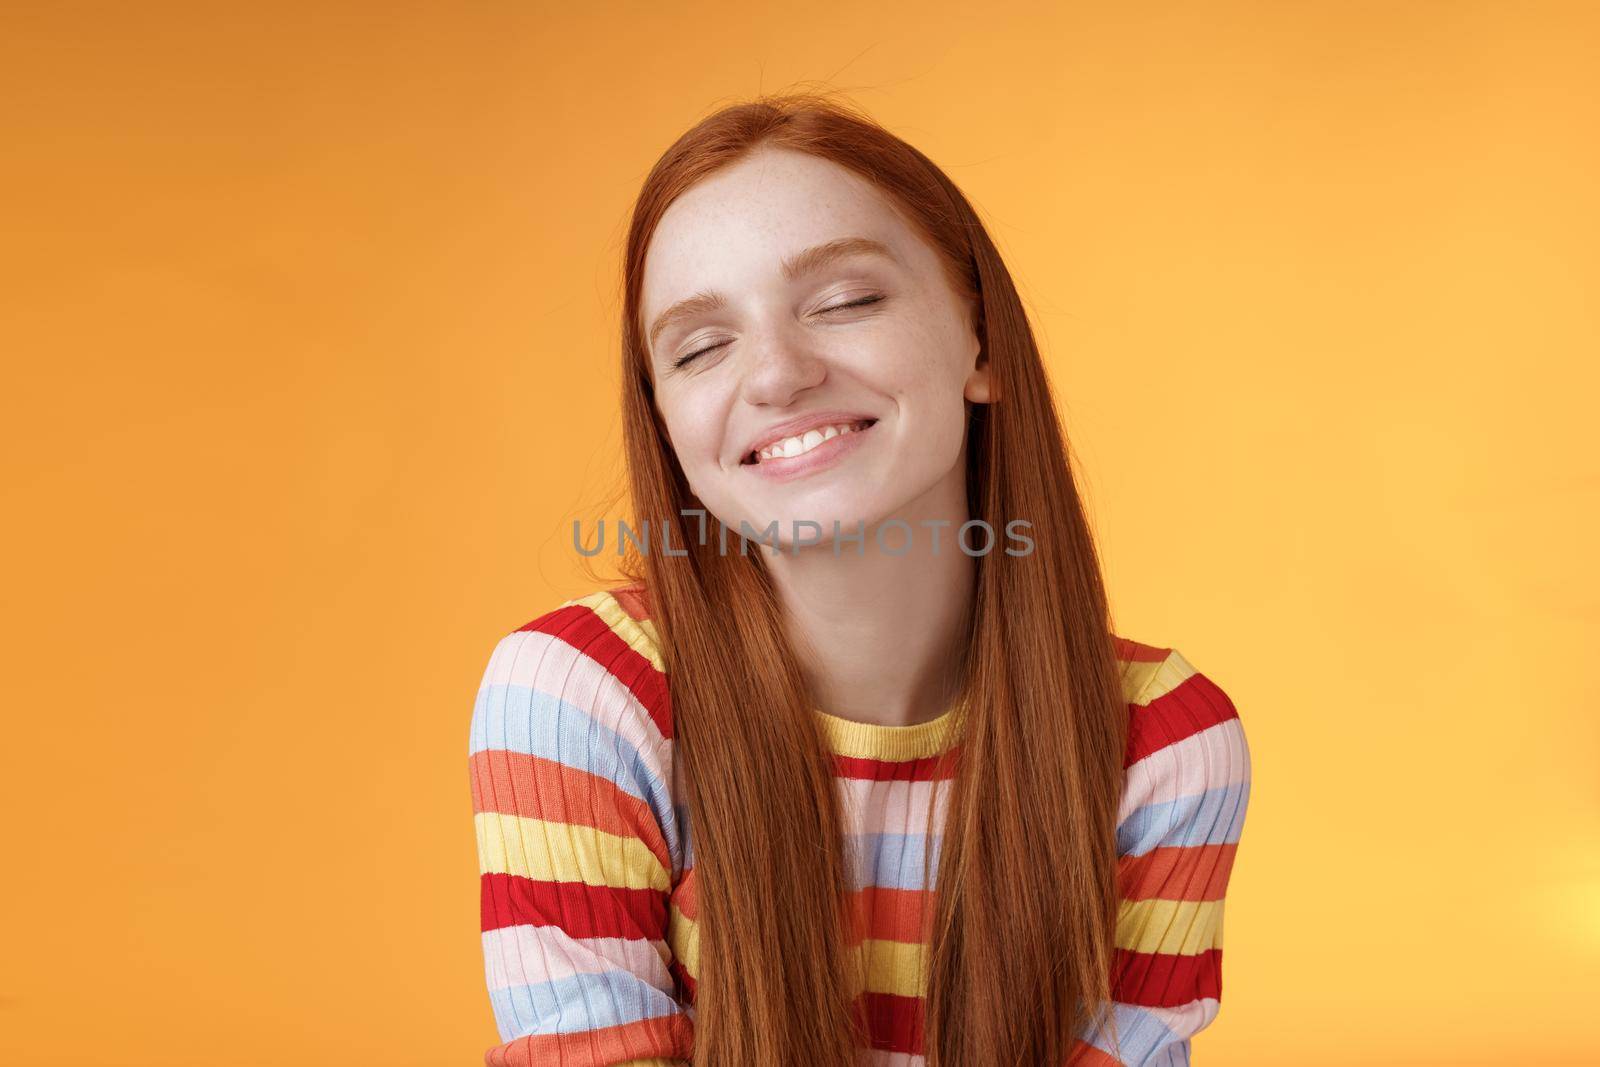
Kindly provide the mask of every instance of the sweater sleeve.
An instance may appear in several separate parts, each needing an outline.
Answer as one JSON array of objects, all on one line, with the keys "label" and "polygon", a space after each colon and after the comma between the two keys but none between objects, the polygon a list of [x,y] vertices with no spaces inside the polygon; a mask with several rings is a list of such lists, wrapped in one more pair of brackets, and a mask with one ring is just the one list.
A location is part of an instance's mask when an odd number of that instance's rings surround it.
[{"label": "sweater sleeve", "polygon": [[1117,830],[1119,905],[1112,989],[1121,1055],[1116,1055],[1104,1023],[1073,1063],[1098,1066],[1171,1067],[1191,1064],[1191,1038],[1213,1022],[1220,1010],[1224,899],[1246,811],[1251,781],[1250,755],[1237,711],[1226,693],[1170,648],[1131,706],[1125,785]]},{"label": "sweater sleeve", "polygon": [[480,878],[482,947],[490,1001],[501,1043],[484,1053],[489,1067],[579,1067],[687,1063],[692,1056],[692,1018],[677,997],[667,937],[670,891],[683,863],[672,795],[670,722],[661,674],[591,602],[571,601],[499,640],[491,655],[476,698],[470,731],[469,768]]}]

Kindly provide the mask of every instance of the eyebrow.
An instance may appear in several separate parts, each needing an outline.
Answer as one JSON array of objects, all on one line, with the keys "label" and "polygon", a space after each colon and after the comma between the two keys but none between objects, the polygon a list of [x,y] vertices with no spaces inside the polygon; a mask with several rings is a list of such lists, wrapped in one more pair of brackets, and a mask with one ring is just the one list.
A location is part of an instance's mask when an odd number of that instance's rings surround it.
[{"label": "eyebrow", "polygon": [[[840,238],[805,249],[783,260],[780,269],[785,279],[792,281],[841,259],[859,255],[873,255],[883,257],[898,265],[899,260],[884,243],[864,237],[854,236]],[[726,307],[726,297],[717,291],[702,291],[674,304],[657,316],[648,333],[649,345],[653,351],[658,336],[669,327],[683,320]]]}]

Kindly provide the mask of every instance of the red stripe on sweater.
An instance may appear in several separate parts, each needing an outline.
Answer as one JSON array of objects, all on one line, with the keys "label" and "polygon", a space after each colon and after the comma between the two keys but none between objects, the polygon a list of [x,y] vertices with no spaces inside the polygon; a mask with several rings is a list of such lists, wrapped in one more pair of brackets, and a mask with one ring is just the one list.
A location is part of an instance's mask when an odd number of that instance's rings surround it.
[{"label": "red stripe on sweater", "polygon": [[1141,643],[1121,636],[1112,635],[1116,658],[1129,662],[1160,662],[1165,659],[1171,649]]},{"label": "red stripe on sweater", "polygon": [[1131,706],[1128,737],[1124,761],[1125,768],[1156,751],[1224,721],[1238,717],[1234,705],[1224,692],[1206,676],[1197,671],[1170,691],[1141,706]]},{"label": "red stripe on sweater", "polygon": [[694,1005],[697,988],[697,982],[689,973],[681,960],[674,957],[669,964],[668,969],[678,983],[679,997],[680,1003]]},{"label": "red stripe on sweater", "polygon": [[553,1063],[565,1067],[598,1067],[648,1058],[691,1059],[693,1047],[693,1023],[685,1014],[675,1013],[610,1027],[568,1034],[529,1035],[490,1050],[484,1059],[488,1067],[550,1067]]},{"label": "red stripe on sweater", "polygon": [[553,882],[526,878],[522,876],[491,872],[480,876],[481,929],[486,932],[516,925],[555,926],[574,938],[609,937],[663,940],[667,926],[668,894],[658,890],[596,886],[580,882]]},{"label": "red stripe on sweater", "polygon": [[[894,993],[862,993],[853,1009],[867,1036],[867,1046],[888,1053],[908,1053],[914,1056],[926,1056],[924,1023],[925,1003],[922,997],[900,997]],[[1122,1062],[1087,1041],[1075,1040],[1067,1060],[1067,1067],[1123,1067]],[[699,987],[680,961],[674,960],[666,968],[678,984],[678,1002],[693,1005]],[[1159,969],[1147,968],[1142,971],[1151,983],[1160,975]],[[1170,1006],[1184,1006],[1196,997],[1185,997],[1180,1000],[1173,999]],[[1116,999],[1127,1003],[1139,1003],[1118,994]],[[1161,1001],[1151,1001],[1159,1007]]]},{"label": "red stripe on sweater", "polygon": [[835,775],[840,778],[874,781],[927,781],[953,779],[961,745],[957,744],[939,756],[896,761],[834,755]]},{"label": "red stripe on sweater", "polygon": [[676,885],[672,891],[671,902],[676,905],[685,919],[698,920],[697,877],[690,877],[695,872],[692,864],[682,872]]},{"label": "red stripe on sweater", "polygon": [[1199,998],[1220,999],[1222,950],[1216,947],[1197,954],[1140,953],[1118,948],[1113,963],[1113,998],[1120,1002],[1150,1007],[1179,1008]]},{"label": "red stripe on sweater", "polygon": [[1127,1067],[1123,1062],[1092,1044],[1079,1039],[1075,1042],[1066,1062],[1066,1067]]},{"label": "red stripe on sweater", "polygon": [[858,1000],[870,1037],[869,1047],[875,1050],[916,1054],[922,1053],[924,1039],[923,998],[876,992],[864,992]]},{"label": "red stripe on sweater", "polygon": [[864,931],[865,938],[925,945],[931,943],[931,927],[935,902],[935,890],[911,890],[878,886],[868,886],[850,895],[852,931]]},{"label": "red stripe on sweater", "polygon": [[613,597],[629,616],[638,621],[649,621],[653,619],[653,604],[647,588],[642,582],[609,590]]},{"label": "red stripe on sweater", "polygon": [[1133,901],[1157,898],[1170,900],[1197,901],[1222,900],[1236,854],[1237,842],[1206,845],[1157,847],[1141,856],[1119,856],[1117,875],[1120,898]]}]

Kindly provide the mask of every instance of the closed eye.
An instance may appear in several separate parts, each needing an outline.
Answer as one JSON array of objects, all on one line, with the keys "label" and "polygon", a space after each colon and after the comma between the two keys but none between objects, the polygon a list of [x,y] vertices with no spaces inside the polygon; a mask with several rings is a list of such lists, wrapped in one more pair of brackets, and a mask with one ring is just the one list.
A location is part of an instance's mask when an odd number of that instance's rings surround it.
[{"label": "closed eye", "polygon": [[864,306],[879,302],[885,298],[880,295],[873,295],[858,300],[821,309],[818,313],[826,313]]},{"label": "closed eye", "polygon": [[687,354],[679,358],[672,363],[673,369],[678,369],[697,357],[720,347],[730,342],[722,342],[717,344],[708,346]]},{"label": "closed eye", "polygon": [[[882,295],[876,294],[861,299],[820,309],[817,314],[826,314],[866,306],[880,302],[885,299]],[[699,356],[724,346],[729,342],[720,342],[691,352],[679,358],[672,363],[672,369],[678,369]]]}]

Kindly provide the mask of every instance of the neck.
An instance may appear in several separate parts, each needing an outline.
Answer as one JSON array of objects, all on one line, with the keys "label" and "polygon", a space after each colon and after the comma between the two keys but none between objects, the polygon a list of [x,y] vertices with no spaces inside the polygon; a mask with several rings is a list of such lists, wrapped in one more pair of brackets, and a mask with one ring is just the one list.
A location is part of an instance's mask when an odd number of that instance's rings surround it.
[{"label": "neck", "polygon": [[[787,545],[779,556],[763,555],[785,610],[787,633],[800,658],[817,709],[853,721],[889,726],[910,726],[935,718],[948,708],[959,690],[958,653],[969,635],[977,561],[960,549],[956,536],[968,516],[963,478],[951,477],[894,514],[865,527],[864,547],[859,555],[854,541],[841,543],[837,556],[831,543],[809,546],[796,553]],[[878,548],[880,541],[894,551],[907,545],[904,555],[891,555]],[[881,528],[890,519],[899,519],[907,525]],[[975,533],[969,543],[980,547],[984,540]],[[924,523],[945,522],[936,528]]]}]

